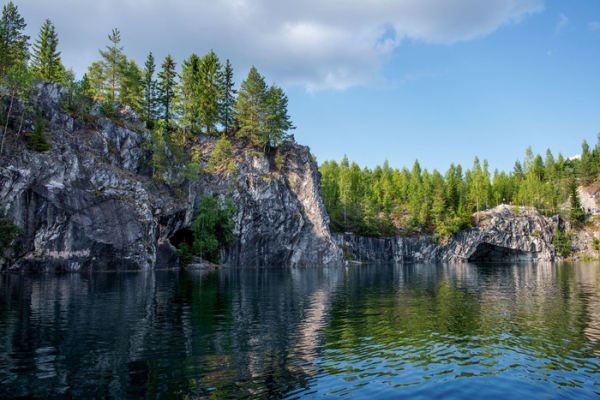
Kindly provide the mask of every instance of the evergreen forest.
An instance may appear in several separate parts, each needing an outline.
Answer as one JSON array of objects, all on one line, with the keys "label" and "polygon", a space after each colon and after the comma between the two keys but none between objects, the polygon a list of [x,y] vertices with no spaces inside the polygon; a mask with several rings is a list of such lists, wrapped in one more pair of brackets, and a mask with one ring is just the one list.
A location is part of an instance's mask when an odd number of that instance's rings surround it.
[{"label": "evergreen forest", "polygon": [[576,189],[578,185],[590,185],[600,171],[600,134],[595,148],[591,150],[587,142],[583,140],[581,156],[577,158],[567,159],[560,153],[556,159],[548,148],[544,158],[533,153],[531,147],[527,148],[523,163],[516,161],[513,170],[508,173],[496,170],[490,175],[487,160],[481,161],[476,157],[471,168],[464,169],[461,165],[452,164],[444,174],[434,169],[430,172],[416,161],[410,170],[405,167],[400,170],[391,168],[387,161],[371,170],[367,168],[362,169],[354,162],[350,163],[346,156],[341,162],[327,161],[318,168],[322,174],[321,193],[331,221],[330,227],[333,232],[351,232],[368,236],[380,236],[409,235],[425,231],[443,237],[451,236],[459,230],[471,227],[476,221],[474,213],[504,204],[514,205],[517,211],[521,208],[534,208],[548,216],[560,214],[574,222],[582,221],[583,216]]},{"label": "evergreen forest", "polygon": [[[170,149],[166,153],[178,154],[198,134],[229,137],[248,140],[255,147],[267,153],[293,138],[290,132],[294,128],[287,111],[288,99],[283,90],[274,84],[267,85],[263,76],[253,66],[237,91],[230,61],[222,62],[213,50],[202,56],[193,53],[179,65],[169,54],[162,62],[157,61],[150,50],[143,66],[139,66],[134,59],[128,58],[121,43],[121,32],[115,28],[108,34],[106,48],[99,49],[98,60],[92,63],[80,80],[76,80],[75,72],[63,66],[56,29],[50,19],[46,20],[32,46],[29,37],[24,34],[26,24],[12,0],[3,7],[0,23],[0,76],[8,92],[10,105],[6,114],[1,117],[4,124],[2,146],[0,153],[4,153],[4,139],[8,133],[14,99],[27,99],[33,83],[45,80],[57,82],[69,90],[67,109],[73,116],[87,117],[94,102],[101,102],[103,115],[114,118],[115,100],[138,113],[148,128],[154,132],[149,145],[161,154],[160,146]],[[155,176],[160,179],[166,158],[156,153],[153,160]],[[47,147],[38,134],[30,147],[44,151]],[[18,137],[22,132],[13,132]]]}]

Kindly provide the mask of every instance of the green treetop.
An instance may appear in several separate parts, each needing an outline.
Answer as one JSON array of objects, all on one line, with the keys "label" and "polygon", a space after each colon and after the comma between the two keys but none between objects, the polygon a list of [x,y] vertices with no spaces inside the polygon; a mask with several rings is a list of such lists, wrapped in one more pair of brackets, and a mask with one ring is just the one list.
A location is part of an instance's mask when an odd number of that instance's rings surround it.
[{"label": "green treetop", "polygon": [[25,64],[28,58],[28,43],[29,37],[23,33],[26,26],[24,20],[18,12],[18,7],[14,5],[11,1],[3,7],[2,16],[0,22],[0,77],[5,76],[9,68],[17,63],[21,63]]},{"label": "green treetop", "polygon": [[161,66],[162,70],[158,75],[159,80],[158,84],[159,88],[159,103],[162,109],[162,116],[168,127],[170,119],[172,121],[173,113],[173,106],[175,95],[176,81],[177,77],[176,68],[176,64],[170,55],[168,55]]},{"label": "green treetop", "polygon": [[115,92],[118,92],[120,88],[122,75],[122,69],[120,66],[124,57],[123,48],[118,46],[121,40],[119,29],[113,29],[111,34],[108,36],[109,40],[112,44],[106,46],[106,51],[99,50],[103,60],[101,64],[103,73],[104,89],[106,92],[110,92],[113,99],[117,98]]},{"label": "green treetop", "polygon": [[64,69],[61,62],[60,55],[61,53],[57,51],[58,41],[58,37],[54,26],[50,20],[46,19],[33,46],[33,50],[31,63],[32,73],[46,80],[51,80],[57,82],[61,80],[61,73]]},{"label": "green treetop", "polygon": [[180,125],[184,139],[190,136],[195,135],[200,131],[199,112],[200,107],[199,96],[200,59],[196,54],[192,54],[189,58],[183,61],[181,74],[178,86],[178,113],[180,120]]},{"label": "green treetop", "polygon": [[222,81],[222,94],[220,104],[220,121],[224,128],[224,131],[227,132],[228,127],[232,125],[233,117],[234,114],[233,109],[235,102],[235,96],[237,92],[234,88],[235,84],[233,81],[233,69],[230,63],[229,59],[227,59],[224,67]]},{"label": "green treetop", "polygon": [[200,122],[207,134],[212,135],[216,129],[216,126],[219,121],[219,99],[221,98],[222,78],[222,66],[217,56],[212,49],[200,60],[200,73],[199,96],[200,108],[199,110]]},{"label": "green treetop", "polygon": [[250,71],[246,80],[242,81],[234,109],[236,122],[240,129],[239,132],[239,137],[251,139],[255,145],[267,145],[262,139],[261,123],[264,116],[264,100],[266,92],[266,86],[264,78],[258,73],[257,69],[253,66]]},{"label": "green treetop", "polygon": [[151,51],[144,66],[144,69],[142,81],[142,118],[150,124],[154,122],[157,116],[158,96],[158,90],[157,83],[154,77],[155,69],[156,71],[155,59]]}]

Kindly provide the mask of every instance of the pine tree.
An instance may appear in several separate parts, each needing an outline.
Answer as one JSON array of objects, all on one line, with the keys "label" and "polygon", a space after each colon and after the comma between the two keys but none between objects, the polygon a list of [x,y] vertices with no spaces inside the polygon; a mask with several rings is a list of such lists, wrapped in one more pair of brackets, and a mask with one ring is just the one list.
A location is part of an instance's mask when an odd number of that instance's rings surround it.
[{"label": "pine tree", "polygon": [[577,189],[577,185],[574,179],[570,183],[569,189],[570,193],[570,203],[571,209],[569,215],[570,222],[574,224],[579,223],[584,221],[585,213],[582,208],[581,201],[580,201]]},{"label": "pine tree", "polygon": [[96,61],[91,64],[88,68],[87,76],[90,88],[90,97],[101,98],[103,93],[104,81],[103,67],[101,61]]},{"label": "pine tree", "polygon": [[182,70],[177,90],[178,92],[178,112],[180,119],[180,125],[183,131],[184,141],[188,136],[195,135],[200,131],[199,112],[200,106],[199,97],[200,65],[200,58],[195,54],[193,54],[182,63]]},{"label": "pine tree", "polygon": [[158,75],[159,80],[158,84],[159,88],[159,103],[162,109],[162,117],[165,121],[168,129],[170,119],[172,119],[173,111],[173,105],[175,93],[177,74],[175,70],[176,64],[170,55],[168,55],[161,66],[162,70]]},{"label": "pine tree", "polygon": [[135,112],[141,112],[142,99],[143,93],[143,81],[142,72],[133,59],[128,62],[126,57],[123,57],[119,66],[122,79],[121,84],[121,89],[119,93],[119,101],[126,105],[130,106]]},{"label": "pine tree", "polygon": [[123,51],[123,47],[117,47],[121,40],[119,29],[113,29],[111,34],[108,35],[109,40],[113,45],[106,45],[107,51],[98,50],[103,59],[101,64],[103,73],[104,91],[111,93],[113,99],[117,98],[117,95],[121,85],[122,74],[122,70],[120,67],[122,64],[124,56]]},{"label": "pine tree", "polygon": [[25,64],[28,58],[28,44],[29,36],[23,34],[26,25],[23,19],[18,12],[18,7],[14,5],[11,1],[3,7],[2,16],[0,22],[0,78],[4,77],[7,73],[10,67],[18,63]]},{"label": "pine tree", "polygon": [[265,97],[265,119],[263,132],[265,137],[264,141],[269,145],[274,147],[292,138],[287,131],[295,129],[291,121],[287,111],[288,98],[284,93],[282,89],[273,84],[267,91]]},{"label": "pine tree", "polygon": [[221,96],[219,108],[221,113],[220,117],[220,121],[224,128],[225,133],[227,133],[228,128],[232,125],[234,113],[233,109],[235,102],[235,96],[237,92],[234,88],[235,84],[233,81],[233,70],[228,58],[223,70]]},{"label": "pine tree", "polygon": [[200,60],[200,68],[199,97],[200,107],[199,111],[200,123],[203,127],[209,136],[216,130],[216,125],[219,121],[220,114],[219,105],[219,101],[221,97],[222,79],[222,67],[217,56],[212,49]]},{"label": "pine tree", "polygon": [[29,148],[39,152],[45,151],[50,149],[50,145],[44,133],[44,126],[42,116],[38,114],[34,130],[30,137],[29,142]]},{"label": "pine tree", "polygon": [[250,71],[246,80],[242,82],[236,103],[234,108],[236,124],[239,126],[239,137],[251,139],[255,145],[267,145],[263,139],[262,130],[262,124],[265,114],[265,103],[266,87],[264,79],[258,72],[254,65]]},{"label": "pine tree", "polygon": [[32,63],[31,62],[32,73],[46,80],[59,81],[61,77],[61,73],[64,68],[61,63],[60,54],[57,50],[58,42],[58,37],[54,26],[50,20],[46,19],[43,26],[41,28],[36,42],[33,46]]},{"label": "pine tree", "polygon": [[151,126],[157,117],[158,95],[158,89],[156,80],[154,79],[154,75],[156,68],[155,59],[151,51],[150,52],[144,66],[145,65],[142,82],[142,90],[143,94],[142,99],[142,111],[143,119]]}]

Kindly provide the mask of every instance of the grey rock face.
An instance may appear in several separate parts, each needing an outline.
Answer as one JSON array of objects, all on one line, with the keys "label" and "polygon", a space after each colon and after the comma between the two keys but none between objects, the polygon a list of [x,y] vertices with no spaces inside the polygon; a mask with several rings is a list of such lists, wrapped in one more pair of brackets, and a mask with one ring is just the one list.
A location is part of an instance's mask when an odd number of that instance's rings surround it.
[{"label": "grey rock face", "polygon": [[546,218],[534,210],[526,210],[515,215],[515,209],[505,204],[494,209],[479,213],[480,222],[478,226],[471,229],[459,232],[453,237],[439,243],[430,236],[415,238],[368,238],[351,235],[333,234],[334,239],[346,253],[348,257],[357,261],[376,262],[458,262],[534,260],[539,261],[552,261],[556,257],[552,243],[555,227],[561,222],[556,218]]},{"label": "grey rock face", "polygon": [[[48,124],[51,151],[41,153],[20,149],[6,160],[0,160],[0,201],[3,208],[10,211],[17,225],[25,230],[20,250],[6,257],[1,268],[7,270],[123,270],[177,267],[173,244],[169,242],[175,235],[190,228],[197,215],[197,207],[203,194],[211,194],[221,197],[232,196],[237,208],[235,217],[239,239],[231,249],[222,252],[221,261],[228,266],[334,265],[343,263],[342,252],[332,240],[328,228],[328,220],[320,195],[320,175],[308,149],[294,144],[288,144],[285,154],[285,166],[282,171],[275,171],[272,157],[261,155],[250,156],[242,143],[234,143],[234,155],[238,172],[233,176],[202,174],[192,183],[182,178],[176,170],[169,172],[170,184],[158,183],[150,179],[142,145],[149,135],[141,126],[139,116],[130,109],[115,102],[115,118],[95,117],[92,122],[73,118],[62,110],[65,90],[54,83],[42,83],[33,99],[34,110],[41,111]],[[217,138],[200,136],[196,143],[205,150],[201,156],[201,165],[206,165]]]}]

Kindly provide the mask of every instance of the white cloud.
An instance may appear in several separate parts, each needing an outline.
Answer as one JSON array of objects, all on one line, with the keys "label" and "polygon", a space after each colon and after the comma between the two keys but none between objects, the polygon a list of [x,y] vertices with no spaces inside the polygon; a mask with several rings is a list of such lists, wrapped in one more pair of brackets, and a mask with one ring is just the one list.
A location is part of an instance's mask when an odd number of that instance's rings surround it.
[{"label": "white cloud", "polygon": [[560,33],[561,30],[568,25],[569,21],[569,18],[565,16],[565,15],[561,13],[560,15],[560,19],[555,29],[557,33]]},{"label": "white cloud", "polygon": [[254,64],[269,80],[284,84],[302,84],[311,90],[330,89],[342,90],[351,86],[375,84],[380,78],[379,72],[388,57],[406,38],[431,43],[450,44],[487,35],[506,24],[519,23],[525,16],[544,10],[544,0],[370,0],[185,0],[173,0],[169,2],[158,0],[104,0],[100,1],[80,0],[29,0],[18,8],[30,26],[30,35],[35,36],[44,18],[50,18],[56,24],[64,61],[81,73],[90,63],[98,58],[97,49],[106,46],[108,33],[116,26],[121,30],[125,52],[142,64],[150,49],[160,59],[170,53],[179,63],[193,52],[201,55],[212,48],[223,59],[230,58],[236,71],[236,80],[241,81],[250,65]]},{"label": "white cloud", "polygon": [[588,27],[592,30],[600,30],[600,22],[596,21],[593,21],[588,23]]}]

